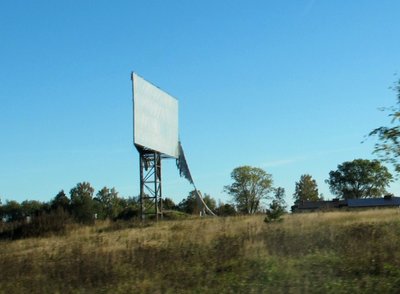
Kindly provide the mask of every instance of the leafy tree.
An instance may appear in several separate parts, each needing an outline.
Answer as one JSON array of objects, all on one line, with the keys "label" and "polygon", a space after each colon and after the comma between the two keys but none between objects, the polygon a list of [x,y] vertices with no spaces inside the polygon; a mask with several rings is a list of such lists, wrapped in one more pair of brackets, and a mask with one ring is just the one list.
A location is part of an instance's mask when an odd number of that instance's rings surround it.
[{"label": "leafy tree", "polygon": [[38,216],[44,210],[44,206],[43,203],[40,202],[35,200],[26,200],[21,203],[21,208],[24,216]]},{"label": "leafy tree", "polygon": [[88,182],[78,183],[75,187],[70,190],[71,202],[72,211],[75,218],[78,222],[87,223],[92,223],[94,219],[94,209],[93,196],[94,190]]},{"label": "leafy tree", "polygon": [[264,220],[266,222],[281,220],[282,215],[286,212],[286,203],[284,199],[285,195],[285,189],[281,187],[279,187],[275,189],[274,199],[273,200],[270,204],[268,210],[267,208],[266,215],[267,215]]},{"label": "leafy tree", "polygon": [[99,207],[100,211],[96,211],[100,214],[100,218],[113,218],[117,216],[122,210],[123,208],[121,204],[120,198],[118,197],[118,193],[114,187],[110,189],[106,187],[103,187],[96,195],[96,196],[95,200],[100,204]]},{"label": "leafy tree", "polygon": [[2,206],[2,218],[4,218],[8,221],[10,222],[19,221],[23,219],[24,218],[24,214],[22,209],[21,204],[14,200],[10,201],[7,200],[5,204],[3,205]]},{"label": "leafy tree", "polygon": [[345,199],[376,197],[380,197],[386,193],[386,188],[392,180],[392,176],[386,167],[381,165],[381,163],[377,160],[356,159],[352,161],[348,161],[338,165],[338,169],[329,173],[329,179],[325,181],[330,185],[330,189],[333,194]]},{"label": "leafy tree", "polygon": [[279,202],[280,203],[285,205],[285,199],[284,201],[285,195],[285,189],[283,187],[279,187],[274,189],[274,200]]},{"label": "leafy tree", "polygon": [[198,212],[198,209],[196,191],[194,190],[188,193],[190,194],[178,204],[178,210],[189,214],[193,214]]},{"label": "leafy tree", "polygon": [[205,193],[203,199],[203,200],[207,206],[210,210],[214,211],[216,207],[216,200],[209,195],[210,194]]},{"label": "leafy tree", "polygon": [[114,219],[115,220],[129,220],[135,218],[139,218],[140,216],[140,196],[132,197],[133,196],[126,198],[120,198],[120,205],[122,209]]},{"label": "leafy tree", "polygon": [[234,182],[230,185],[224,187],[224,190],[233,197],[233,201],[235,202],[238,209],[241,213],[253,214],[258,211],[262,200],[268,198],[268,195],[272,189],[272,176],[263,170],[264,169],[248,166],[243,166],[235,168],[230,175]]},{"label": "leafy tree", "polygon": [[51,202],[51,209],[56,210],[62,209],[63,210],[66,212],[70,211],[70,206],[71,202],[70,200],[65,193],[64,190],[61,190],[54,198]]},{"label": "leafy tree", "polygon": [[389,117],[391,117],[391,127],[379,127],[370,132],[369,136],[377,136],[378,141],[375,145],[374,152],[380,156],[382,160],[389,163],[393,165],[396,173],[400,174],[400,163],[399,159],[400,155],[400,80],[398,80],[392,88],[396,92],[397,100],[397,105],[388,109],[384,108],[383,110],[389,110],[390,112]]},{"label": "leafy tree", "polygon": [[304,175],[301,175],[300,179],[295,185],[295,191],[293,195],[295,202],[306,200],[311,201],[315,201],[319,200],[319,197],[317,185],[316,181],[313,179],[311,175],[307,174],[302,174]]},{"label": "leafy tree", "polygon": [[229,204],[225,204],[221,202],[217,205],[219,206],[215,208],[214,212],[219,216],[232,216],[237,214],[236,210],[235,209],[234,205]]},{"label": "leafy tree", "polygon": [[163,199],[163,209],[168,210],[173,210],[177,208],[176,203],[175,205],[174,201],[170,198],[167,197]]},{"label": "leafy tree", "polygon": [[[181,211],[190,214],[198,214],[200,211],[199,205],[203,205],[198,201],[197,194],[196,190],[191,190],[193,191],[190,191],[188,196],[179,203],[177,207],[179,211]],[[214,210],[216,206],[216,201],[210,195],[206,194],[204,194],[203,199],[204,202],[210,210]],[[201,194],[200,190],[198,192]]]}]

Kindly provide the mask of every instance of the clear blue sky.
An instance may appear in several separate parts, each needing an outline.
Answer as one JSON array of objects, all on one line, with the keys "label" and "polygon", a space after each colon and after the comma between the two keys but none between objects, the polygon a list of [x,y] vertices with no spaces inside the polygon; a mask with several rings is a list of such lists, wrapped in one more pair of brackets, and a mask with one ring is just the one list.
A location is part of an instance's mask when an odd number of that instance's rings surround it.
[{"label": "clear blue sky", "polygon": [[[273,175],[275,185],[284,187],[290,204],[296,182],[302,174],[309,173],[317,180],[320,192],[330,199],[329,188],[324,182],[331,170],[344,161],[360,158],[372,158],[374,139],[360,143],[373,128],[389,123],[386,114],[378,111],[378,107],[394,105],[395,93],[387,88],[399,77],[394,75],[400,68],[400,1],[329,1],[325,0],[279,1],[18,1],[0,2],[0,195],[2,199],[22,201],[29,198],[49,202],[62,188],[67,192],[80,181],[89,181],[97,191],[104,186],[115,187],[123,197],[139,194],[138,155],[132,144],[132,105],[130,72],[134,71],[179,99],[180,111],[180,135],[191,170],[199,190],[227,202],[230,197],[223,192],[223,186],[231,183],[230,172],[238,165],[260,166]],[[188,195],[191,188],[178,174],[172,159],[164,162],[164,195],[178,202]],[[400,186],[395,182],[389,190],[399,196]]]}]

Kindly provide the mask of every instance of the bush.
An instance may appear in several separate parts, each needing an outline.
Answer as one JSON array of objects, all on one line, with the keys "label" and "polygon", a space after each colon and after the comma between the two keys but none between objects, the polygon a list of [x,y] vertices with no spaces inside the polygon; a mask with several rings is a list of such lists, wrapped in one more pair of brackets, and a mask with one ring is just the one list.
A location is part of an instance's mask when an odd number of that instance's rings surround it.
[{"label": "bush", "polygon": [[18,239],[32,237],[44,237],[52,235],[63,235],[66,231],[66,226],[70,220],[70,214],[61,209],[48,213],[44,213],[38,216],[34,217],[29,221],[26,220],[13,222],[4,224],[1,229],[0,234],[0,239]]},{"label": "bush", "polygon": [[285,213],[285,208],[277,201],[275,200],[270,204],[270,208],[266,210],[266,216],[264,220],[264,222],[268,222],[267,223],[275,221],[282,221],[282,218],[281,218]]},{"label": "bush", "polygon": [[128,206],[121,211],[114,220],[129,220],[140,217],[140,209],[136,207],[130,206]]}]

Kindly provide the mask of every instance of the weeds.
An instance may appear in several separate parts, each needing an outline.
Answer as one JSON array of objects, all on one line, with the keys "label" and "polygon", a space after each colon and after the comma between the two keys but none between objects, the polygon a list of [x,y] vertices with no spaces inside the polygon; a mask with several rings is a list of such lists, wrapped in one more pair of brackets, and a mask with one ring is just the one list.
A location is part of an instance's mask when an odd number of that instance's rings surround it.
[{"label": "weeds", "polygon": [[99,222],[93,227],[67,225],[63,235],[49,235],[45,238],[38,237],[14,241],[0,241],[0,293],[31,293],[92,293],[234,293],[396,293],[400,286],[400,254],[398,250],[400,226],[398,210],[376,211],[291,215],[284,216],[284,221],[266,224],[261,216],[174,220],[142,225],[136,222]]}]

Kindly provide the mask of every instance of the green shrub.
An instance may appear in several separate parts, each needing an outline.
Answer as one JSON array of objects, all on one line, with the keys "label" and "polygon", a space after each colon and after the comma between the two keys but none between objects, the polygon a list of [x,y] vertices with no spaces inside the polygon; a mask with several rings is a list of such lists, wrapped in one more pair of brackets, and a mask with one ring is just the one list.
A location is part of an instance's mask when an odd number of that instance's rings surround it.
[{"label": "green shrub", "polygon": [[40,215],[33,217],[29,220],[14,222],[4,224],[0,233],[0,239],[18,239],[32,237],[44,237],[52,235],[63,235],[66,231],[66,226],[70,221],[70,215],[62,209],[58,209],[49,213],[43,213]]}]

